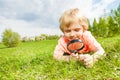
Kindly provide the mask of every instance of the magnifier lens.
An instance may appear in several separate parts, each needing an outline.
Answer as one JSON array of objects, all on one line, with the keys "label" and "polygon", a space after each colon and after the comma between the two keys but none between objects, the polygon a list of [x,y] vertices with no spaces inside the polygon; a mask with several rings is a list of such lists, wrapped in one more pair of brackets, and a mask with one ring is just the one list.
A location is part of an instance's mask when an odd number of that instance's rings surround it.
[{"label": "magnifier lens", "polygon": [[75,53],[83,49],[84,48],[84,44],[82,40],[78,39],[73,39],[75,40],[71,40],[67,45],[67,47],[70,52]]}]

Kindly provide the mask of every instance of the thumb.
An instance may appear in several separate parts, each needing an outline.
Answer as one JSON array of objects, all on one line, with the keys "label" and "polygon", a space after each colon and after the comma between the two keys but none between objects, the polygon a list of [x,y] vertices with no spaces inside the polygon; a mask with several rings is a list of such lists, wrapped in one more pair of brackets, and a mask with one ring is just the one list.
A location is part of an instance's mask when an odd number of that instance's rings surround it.
[{"label": "thumb", "polygon": [[80,54],[79,57],[80,60],[84,60],[85,56],[82,54]]}]

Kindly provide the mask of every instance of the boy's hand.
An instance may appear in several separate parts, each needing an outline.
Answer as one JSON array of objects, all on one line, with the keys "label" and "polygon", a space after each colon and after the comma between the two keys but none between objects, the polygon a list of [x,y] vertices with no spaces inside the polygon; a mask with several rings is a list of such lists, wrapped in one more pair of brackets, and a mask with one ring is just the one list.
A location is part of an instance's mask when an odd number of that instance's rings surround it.
[{"label": "boy's hand", "polygon": [[78,53],[74,54],[76,53],[72,53],[71,56],[77,59],[78,59]]},{"label": "boy's hand", "polygon": [[92,67],[94,63],[94,60],[92,56],[88,54],[80,54],[79,56],[79,60],[84,63],[85,67],[88,68]]}]

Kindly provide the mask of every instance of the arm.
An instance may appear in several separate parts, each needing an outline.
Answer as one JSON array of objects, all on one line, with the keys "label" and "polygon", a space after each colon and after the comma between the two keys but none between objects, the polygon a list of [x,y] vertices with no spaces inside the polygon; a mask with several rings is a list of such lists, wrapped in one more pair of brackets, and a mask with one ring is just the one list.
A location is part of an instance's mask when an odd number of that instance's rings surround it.
[{"label": "arm", "polygon": [[105,52],[103,48],[100,46],[99,48],[98,46],[96,53],[95,51],[93,55],[92,53],[92,56],[94,60],[95,63],[96,61],[104,56],[105,56]]},{"label": "arm", "polygon": [[55,48],[53,56],[55,59],[60,60],[69,61],[69,56],[65,55],[67,56],[62,55],[66,52],[67,52],[66,47],[66,43],[65,43],[63,38],[60,38],[56,47]]},{"label": "arm", "polygon": [[104,54],[105,52],[100,43],[97,42],[97,41],[89,31],[88,34],[84,35],[87,36],[87,39],[86,39],[88,43],[90,50],[91,51],[95,53],[92,55],[95,59],[97,59],[101,58]]},{"label": "arm", "polygon": [[103,57],[101,56],[103,56],[105,52],[101,45],[100,45],[92,35],[90,32],[88,32],[84,34],[84,37],[86,42],[89,46],[90,51],[94,52],[93,53],[92,55],[88,54],[83,54],[79,56],[81,62],[82,61],[86,67],[90,67],[94,65],[93,64],[97,61],[99,61],[97,60]]},{"label": "arm", "polygon": [[79,56],[79,60],[84,63],[85,67],[88,68],[92,67],[94,64],[94,63],[98,61],[98,59],[102,58],[104,55],[105,57],[103,48],[98,49],[94,54],[91,55],[89,54],[80,54]]}]

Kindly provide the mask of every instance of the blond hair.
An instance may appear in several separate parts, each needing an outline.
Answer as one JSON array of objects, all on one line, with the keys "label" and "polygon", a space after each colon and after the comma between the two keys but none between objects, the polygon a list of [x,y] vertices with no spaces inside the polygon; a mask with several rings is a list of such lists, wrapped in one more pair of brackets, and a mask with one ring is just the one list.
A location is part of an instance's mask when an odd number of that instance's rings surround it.
[{"label": "blond hair", "polygon": [[88,19],[79,12],[81,11],[77,8],[73,9],[71,9],[64,12],[62,16],[61,16],[59,21],[60,23],[60,28],[63,33],[64,29],[65,28],[69,27],[72,23],[76,23],[77,22],[82,26],[84,30],[87,30],[88,28]]}]

